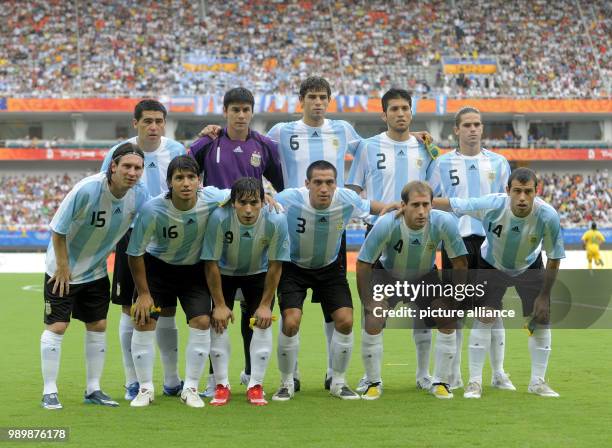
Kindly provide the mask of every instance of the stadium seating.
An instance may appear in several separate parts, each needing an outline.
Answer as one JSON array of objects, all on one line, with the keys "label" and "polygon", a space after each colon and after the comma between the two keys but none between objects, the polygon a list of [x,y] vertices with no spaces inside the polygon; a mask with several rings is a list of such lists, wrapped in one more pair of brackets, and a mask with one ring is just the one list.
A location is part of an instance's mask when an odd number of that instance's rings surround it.
[{"label": "stadium seating", "polygon": [[[293,93],[304,76],[317,72],[333,80],[337,92],[376,95],[392,85],[406,86],[422,96],[442,93],[455,97],[609,97],[612,68],[609,51],[612,16],[606,0],[567,0],[520,2],[497,0],[412,2],[367,0],[321,3],[304,0],[281,2],[246,0],[193,2],[188,0],[110,0],[63,2],[6,0],[0,13],[4,25],[0,30],[0,96],[38,97],[202,94],[222,91],[240,84],[260,93]],[[475,58],[485,55],[496,62],[496,74],[443,74],[441,62],[443,57]]]}]

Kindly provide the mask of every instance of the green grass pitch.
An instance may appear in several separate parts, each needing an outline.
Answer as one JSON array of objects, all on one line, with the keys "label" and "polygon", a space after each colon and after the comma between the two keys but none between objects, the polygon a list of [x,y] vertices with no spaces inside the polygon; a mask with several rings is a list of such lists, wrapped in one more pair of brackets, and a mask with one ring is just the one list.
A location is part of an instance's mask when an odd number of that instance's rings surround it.
[{"label": "green grass pitch", "polygon": [[[238,323],[231,326],[233,350],[230,373],[233,389],[232,401],[224,408],[191,409],[181,404],[177,398],[161,397],[161,364],[156,363],[156,401],[146,409],[132,409],[123,399],[123,373],[117,332],[119,308],[112,305],[109,317],[108,350],[102,383],[105,391],[122,402],[120,408],[102,408],[81,403],[85,381],[83,324],[74,320],[64,340],[58,385],[64,410],[47,412],[39,406],[42,390],[39,348],[43,312],[41,287],[42,275],[4,275],[0,276],[2,350],[0,354],[2,386],[0,390],[0,427],[26,427],[49,426],[70,428],[70,445],[88,447],[129,446],[187,446],[190,442],[202,446],[266,446],[387,447],[488,446],[521,447],[610,446],[610,399],[607,394],[612,367],[612,332],[608,330],[554,330],[552,355],[548,371],[549,384],[562,395],[560,399],[548,399],[526,394],[529,367],[526,332],[511,329],[507,333],[506,368],[518,388],[517,392],[498,391],[486,386],[490,380],[488,362],[485,368],[485,388],[482,400],[464,400],[460,390],[454,400],[442,401],[415,389],[415,353],[410,330],[390,330],[386,331],[383,367],[384,393],[381,400],[345,402],[331,397],[322,387],[326,360],[320,308],[310,303],[305,306],[299,362],[303,388],[292,401],[285,403],[270,402],[267,407],[255,408],[245,402],[245,388],[237,381],[243,365]],[[363,371],[360,355],[360,332],[356,330],[354,351],[348,374],[349,383],[354,387]],[[279,378],[274,354],[264,386],[269,398],[278,386]],[[183,314],[179,311],[180,345],[183,351],[187,334]],[[464,381],[467,377],[467,346],[465,337],[463,359]],[[354,273],[350,282],[355,295]],[[184,370],[184,359],[180,357],[180,370]],[[0,446],[12,446],[7,442],[0,442]]]}]

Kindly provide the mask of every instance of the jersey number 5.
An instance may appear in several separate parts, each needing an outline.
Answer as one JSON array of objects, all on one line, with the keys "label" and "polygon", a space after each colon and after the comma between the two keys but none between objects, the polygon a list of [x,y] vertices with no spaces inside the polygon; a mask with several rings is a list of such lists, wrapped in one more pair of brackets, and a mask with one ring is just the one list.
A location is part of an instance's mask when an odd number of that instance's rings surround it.
[{"label": "jersey number 5", "polygon": [[453,170],[449,170],[449,175],[451,182],[451,186],[455,186],[459,184],[460,183],[460,179],[459,178],[456,174],[458,170],[456,169],[451,169]]}]

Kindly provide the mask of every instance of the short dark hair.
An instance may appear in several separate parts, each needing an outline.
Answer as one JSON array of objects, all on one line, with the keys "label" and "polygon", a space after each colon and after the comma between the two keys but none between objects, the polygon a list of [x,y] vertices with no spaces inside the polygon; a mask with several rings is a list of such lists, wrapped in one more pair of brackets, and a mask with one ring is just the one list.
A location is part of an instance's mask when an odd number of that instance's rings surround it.
[{"label": "short dark hair", "polygon": [[331,99],[331,88],[329,82],[325,78],[318,76],[310,76],[303,81],[300,85],[299,92],[299,98],[303,99],[309,91],[321,91],[325,90]]},{"label": "short dark hair", "polygon": [[597,224],[594,222],[592,222],[591,227],[592,230],[596,230],[597,228]]},{"label": "short dark hair", "polygon": [[430,200],[433,201],[433,191],[431,187],[428,183],[421,181],[411,181],[402,188],[401,195],[401,200],[406,204],[408,204],[410,195],[412,192],[426,194],[430,195]]},{"label": "short dark hair", "polygon": [[254,97],[251,91],[243,87],[239,87],[228,90],[225,94],[223,100],[223,106],[226,111],[230,104],[237,103],[247,103],[251,105],[251,109],[254,110]]},{"label": "short dark hair", "polygon": [[143,111],[157,111],[162,112],[164,119],[166,119],[167,111],[164,105],[160,102],[156,100],[150,99],[146,99],[141,101],[135,106],[134,113],[134,120],[139,121],[142,117]]},{"label": "short dark hair", "polygon": [[334,174],[334,178],[337,179],[337,170],[334,165],[327,161],[323,160],[319,160],[310,164],[307,169],[306,174],[308,180],[311,180],[312,176],[314,170],[332,170]]},{"label": "short dark hair", "polygon": [[412,101],[410,93],[406,89],[392,88],[386,92],[383,96],[381,102],[382,100],[382,106],[383,112],[387,111],[389,101],[393,99],[405,99],[409,104],[412,108]]},{"label": "short dark hair", "polygon": [[466,106],[457,111],[455,115],[455,127],[459,128],[461,121],[461,117],[466,114],[471,113],[475,113],[479,115],[481,115],[480,111],[474,107],[470,106]]},{"label": "short dark hair", "polygon": [[537,187],[537,177],[535,172],[529,168],[521,167],[513,170],[509,177],[507,185],[509,189],[510,188],[513,180],[517,180],[521,184],[525,184],[530,181],[534,181],[534,186]]},{"label": "short dark hair", "polygon": [[122,157],[126,155],[136,155],[142,158],[144,163],[144,153],[137,145],[127,142],[120,145],[113,151],[112,155],[111,162],[107,168],[106,175],[108,182],[111,182],[112,172],[112,166],[113,162],[118,165]]},{"label": "short dark hair", "polygon": [[181,155],[176,157],[172,160],[168,166],[167,172],[166,181],[168,187],[168,191],[165,196],[166,199],[170,199],[172,194],[172,189],[171,185],[173,174],[177,171],[185,171],[193,173],[198,177],[200,173],[200,168],[198,162],[193,158],[187,155]]},{"label": "short dark hair", "polygon": [[263,202],[265,193],[261,180],[253,177],[243,177],[236,180],[232,185],[230,197],[230,201],[232,204],[237,200],[247,197],[259,197]]}]

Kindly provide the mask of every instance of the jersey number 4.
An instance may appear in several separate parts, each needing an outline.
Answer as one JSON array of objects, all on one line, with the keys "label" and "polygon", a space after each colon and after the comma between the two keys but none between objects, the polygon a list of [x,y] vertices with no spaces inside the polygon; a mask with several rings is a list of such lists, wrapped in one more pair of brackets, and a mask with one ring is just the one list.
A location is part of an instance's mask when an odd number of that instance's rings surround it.
[{"label": "jersey number 4", "polygon": [[494,228],[492,230],[492,224],[494,223],[489,222],[488,229],[488,231],[494,234],[499,238],[501,235],[501,234],[503,227],[502,225],[498,225]]}]

